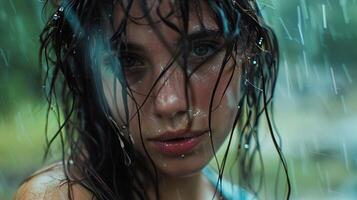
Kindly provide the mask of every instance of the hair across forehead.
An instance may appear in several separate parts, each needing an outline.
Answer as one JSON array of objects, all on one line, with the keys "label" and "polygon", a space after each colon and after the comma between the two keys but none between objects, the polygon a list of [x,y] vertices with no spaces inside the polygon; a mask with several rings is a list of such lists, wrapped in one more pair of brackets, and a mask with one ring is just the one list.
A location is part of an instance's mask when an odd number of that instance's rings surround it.
[{"label": "hair across forehead", "polygon": [[168,26],[178,32],[183,30],[187,25],[188,31],[189,32],[195,31],[192,29],[213,29],[213,26],[216,26],[216,30],[218,28],[214,19],[215,15],[210,8],[207,1],[201,1],[195,0],[186,2],[187,4],[177,1],[165,0],[167,1],[147,0],[149,1],[141,0],[135,0],[133,1],[125,1],[125,3],[116,2],[113,15],[114,16],[113,21],[114,28],[117,29],[124,18],[128,19],[128,24],[145,25],[161,29],[164,26]]}]

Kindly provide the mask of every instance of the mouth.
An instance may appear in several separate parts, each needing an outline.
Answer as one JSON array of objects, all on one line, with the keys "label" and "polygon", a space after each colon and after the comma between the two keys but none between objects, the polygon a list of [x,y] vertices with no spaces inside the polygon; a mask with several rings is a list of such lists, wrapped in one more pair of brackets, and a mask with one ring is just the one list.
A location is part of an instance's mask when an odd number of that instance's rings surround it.
[{"label": "mouth", "polygon": [[181,156],[190,152],[201,142],[204,136],[209,131],[203,131],[201,132],[168,132],[155,138],[149,140],[152,144],[155,149],[164,154],[174,156]]}]

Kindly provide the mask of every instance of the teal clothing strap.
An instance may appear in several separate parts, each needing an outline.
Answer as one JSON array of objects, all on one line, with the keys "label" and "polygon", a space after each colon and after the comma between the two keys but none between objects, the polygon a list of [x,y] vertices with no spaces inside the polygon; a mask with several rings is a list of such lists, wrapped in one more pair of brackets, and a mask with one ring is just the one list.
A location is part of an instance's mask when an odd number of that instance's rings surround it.
[{"label": "teal clothing strap", "polygon": [[[254,196],[242,188],[241,188],[236,185],[229,182],[224,179],[222,179],[222,193],[224,200],[257,200]],[[216,171],[209,167],[205,167],[203,170],[203,173],[208,179],[212,184],[215,187],[218,180],[218,175]]]}]

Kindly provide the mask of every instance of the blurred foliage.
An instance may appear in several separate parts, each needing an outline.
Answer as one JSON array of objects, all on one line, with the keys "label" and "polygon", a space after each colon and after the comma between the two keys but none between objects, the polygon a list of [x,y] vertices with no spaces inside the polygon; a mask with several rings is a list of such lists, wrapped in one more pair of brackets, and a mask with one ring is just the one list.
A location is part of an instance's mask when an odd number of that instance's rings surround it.
[{"label": "blurred foliage", "polygon": [[41,72],[38,61],[39,34],[42,26],[41,11],[42,3],[36,0],[21,1],[19,0],[0,0],[0,32],[2,37],[0,39],[0,89],[2,93],[0,96],[0,113],[2,113],[1,117],[10,115],[20,106],[24,103],[39,101],[41,96]]}]

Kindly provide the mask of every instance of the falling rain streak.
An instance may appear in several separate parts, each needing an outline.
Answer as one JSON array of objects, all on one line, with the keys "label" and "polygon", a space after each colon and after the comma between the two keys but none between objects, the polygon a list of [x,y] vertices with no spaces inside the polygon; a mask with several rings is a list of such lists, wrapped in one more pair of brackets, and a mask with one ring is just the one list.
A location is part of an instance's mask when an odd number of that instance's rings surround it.
[{"label": "falling rain streak", "polygon": [[327,25],[326,12],[326,8],[325,4],[322,4],[322,10],[323,24],[323,28],[326,29],[327,29]]},{"label": "falling rain streak", "polygon": [[338,94],[338,91],[336,90],[338,90],[336,82],[335,75],[333,67],[330,67],[331,76],[332,78],[333,88],[336,95]]},{"label": "falling rain streak", "polygon": [[8,68],[9,64],[8,58],[4,50],[2,49],[0,49],[0,53],[2,57],[5,64],[5,66],[7,66]]},{"label": "falling rain streak", "polygon": [[288,29],[283,20],[280,16],[279,19],[279,20],[285,31],[287,36],[288,36],[289,40],[292,40],[291,34],[290,34]]},{"label": "falling rain streak", "polygon": [[300,6],[297,6],[297,10],[298,22],[297,26],[298,26],[299,33],[300,37],[300,41],[303,46],[305,43],[303,33],[302,26],[301,13]]},{"label": "falling rain streak", "polygon": [[[357,133],[357,106],[355,99],[357,99],[357,88],[354,80],[357,74],[356,63],[355,45],[357,41],[357,35],[355,30],[357,26],[356,15],[352,13],[357,9],[357,0],[318,0],[314,1],[302,0],[296,0],[293,7],[289,2],[284,3],[290,5],[289,9],[282,11],[283,15],[276,14],[275,26],[279,28],[278,36],[281,47],[281,63],[280,78],[278,90],[279,97],[274,100],[277,106],[276,116],[277,126],[281,128],[279,131],[283,136],[284,149],[288,152],[286,156],[291,159],[289,163],[292,173],[294,196],[298,199],[314,199],[314,195],[320,199],[328,198],[339,199],[355,199],[357,195],[356,191],[347,188],[355,188],[357,181],[349,177],[357,175],[357,159],[352,159],[352,155],[356,154],[357,136],[349,134]],[[279,11],[282,6],[277,1],[273,1]],[[286,116],[293,116],[299,113],[303,116],[296,116],[289,120]],[[303,186],[307,179],[313,184]],[[285,108],[285,113],[284,117],[278,117],[280,112],[284,112]],[[290,126],[285,124],[296,124],[296,130]],[[286,18],[288,11],[293,18]],[[294,149],[300,149],[297,157]],[[302,173],[302,177],[296,175]]]}]

